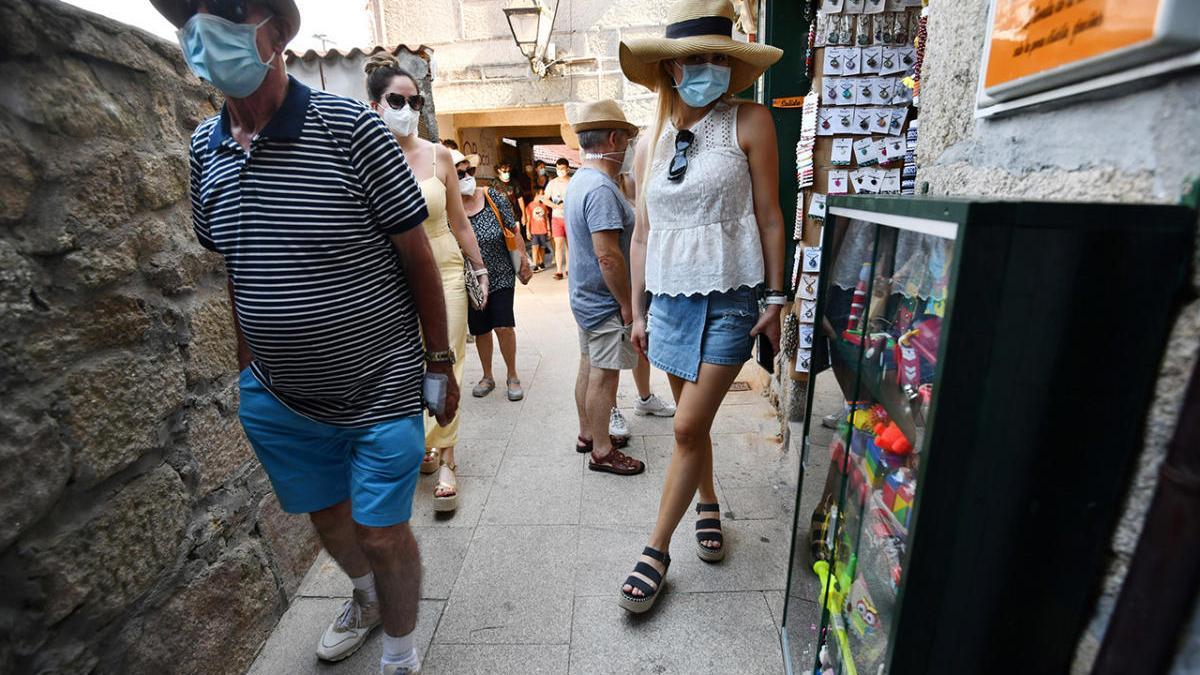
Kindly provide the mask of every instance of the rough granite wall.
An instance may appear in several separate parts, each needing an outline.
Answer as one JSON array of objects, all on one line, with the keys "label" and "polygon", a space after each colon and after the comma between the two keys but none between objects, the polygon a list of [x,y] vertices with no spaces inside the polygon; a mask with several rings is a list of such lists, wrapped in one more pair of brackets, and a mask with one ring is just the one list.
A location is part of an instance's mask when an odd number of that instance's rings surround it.
[{"label": "rough granite wall", "polygon": [[[929,43],[922,76],[918,184],[927,183],[930,194],[973,195],[1085,201],[1178,203],[1200,177],[1200,135],[1195,134],[1200,106],[1200,73],[1190,70],[1133,92],[1105,95],[1044,110],[1026,110],[1000,119],[976,120],[973,116],[978,73],[986,36],[988,0],[933,1],[928,25]],[[1200,301],[1186,304],[1176,322],[1161,369],[1156,395],[1149,413],[1140,468],[1133,478],[1126,508],[1112,543],[1112,560],[1096,615],[1079,646],[1074,673],[1088,672],[1137,542],[1182,401],[1183,391],[1200,347]],[[1175,670],[1181,674],[1200,661],[1200,607],[1184,638]],[[1200,270],[1200,248],[1195,269]],[[1200,274],[1193,283],[1200,288]]]},{"label": "rough granite wall", "polygon": [[238,424],[234,342],[221,260],[194,242],[187,199],[186,141],[197,122],[214,113],[218,98],[188,72],[175,44],[52,0],[0,0],[0,391],[0,639],[0,672],[241,673],[282,612],[317,549],[306,521],[282,514]]}]

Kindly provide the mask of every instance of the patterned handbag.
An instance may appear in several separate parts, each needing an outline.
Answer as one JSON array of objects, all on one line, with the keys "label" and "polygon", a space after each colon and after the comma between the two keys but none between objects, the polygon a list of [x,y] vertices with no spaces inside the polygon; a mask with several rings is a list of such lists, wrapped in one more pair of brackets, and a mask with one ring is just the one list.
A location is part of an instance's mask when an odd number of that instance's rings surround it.
[{"label": "patterned handbag", "polygon": [[464,280],[467,296],[471,307],[477,310],[483,309],[486,303],[487,297],[484,293],[482,285],[477,277],[469,259],[464,255]]}]

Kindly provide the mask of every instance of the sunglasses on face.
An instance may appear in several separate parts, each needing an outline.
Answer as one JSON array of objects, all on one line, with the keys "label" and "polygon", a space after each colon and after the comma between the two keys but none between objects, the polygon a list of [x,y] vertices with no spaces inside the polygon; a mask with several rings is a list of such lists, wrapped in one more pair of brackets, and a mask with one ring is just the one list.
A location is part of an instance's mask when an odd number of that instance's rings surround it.
[{"label": "sunglasses on face", "polygon": [[670,163],[668,174],[668,180],[675,182],[682,180],[688,167],[688,162],[686,153],[693,143],[694,135],[690,130],[683,130],[678,132],[675,141],[675,154]]},{"label": "sunglasses on face", "polygon": [[469,167],[465,169],[458,169],[457,173],[459,180],[463,179],[467,176],[475,176],[477,167]]},{"label": "sunglasses on face", "polygon": [[384,98],[388,105],[392,108],[398,110],[403,109],[406,104],[416,112],[422,110],[425,100],[420,94],[405,97],[405,96],[395,93],[389,93]]},{"label": "sunglasses on face", "polygon": [[[243,23],[248,15],[247,0],[206,0],[203,4],[205,5],[208,13],[235,23]],[[192,0],[188,3],[190,11],[194,13],[201,4],[201,0]]]}]

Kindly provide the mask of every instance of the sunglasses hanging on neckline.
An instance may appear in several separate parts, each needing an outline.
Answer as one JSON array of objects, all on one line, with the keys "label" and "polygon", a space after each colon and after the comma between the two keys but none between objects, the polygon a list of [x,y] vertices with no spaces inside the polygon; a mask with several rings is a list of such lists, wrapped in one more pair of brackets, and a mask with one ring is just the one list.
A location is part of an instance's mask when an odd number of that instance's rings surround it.
[{"label": "sunglasses hanging on neckline", "polygon": [[675,154],[670,163],[668,174],[668,180],[675,182],[681,181],[686,173],[688,166],[687,152],[690,148],[694,140],[694,135],[692,131],[688,130],[682,130],[677,133],[675,140]]}]

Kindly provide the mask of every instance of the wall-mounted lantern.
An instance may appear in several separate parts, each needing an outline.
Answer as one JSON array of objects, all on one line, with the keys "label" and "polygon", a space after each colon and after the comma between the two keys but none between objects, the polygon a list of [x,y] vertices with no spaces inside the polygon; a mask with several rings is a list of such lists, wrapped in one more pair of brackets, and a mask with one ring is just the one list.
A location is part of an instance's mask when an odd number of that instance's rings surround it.
[{"label": "wall-mounted lantern", "polygon": [[521,6],[503,9],[515,42],[523,55],[527,59],[534,74],[543,78],[548,76],[550,67],[556,64],[554,45],[549,41],[557,13],[559,0],[553,0],[552,8],[545,0],[530,0],[530,6]]}]

